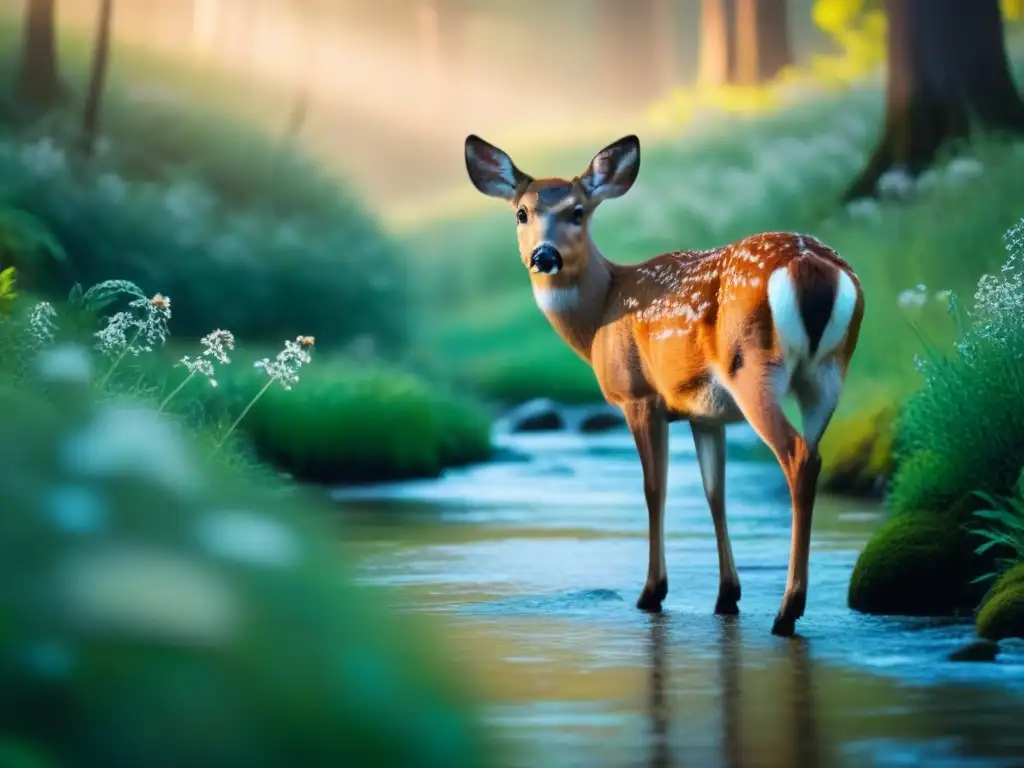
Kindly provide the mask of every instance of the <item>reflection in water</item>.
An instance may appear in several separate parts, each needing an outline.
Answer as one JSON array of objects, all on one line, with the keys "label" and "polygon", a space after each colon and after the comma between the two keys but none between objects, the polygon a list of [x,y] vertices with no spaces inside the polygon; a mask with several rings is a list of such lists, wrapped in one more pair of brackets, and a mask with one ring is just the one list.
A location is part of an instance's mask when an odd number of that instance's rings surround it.
[{"label": "reflection in water", "polygon": [[[789,768],[812,768],[829,763],[822,757],[814,691],[814,675],[808,640],[799,636],[780,641],[779,686],[751,685],[747,691],[742,685],[743,669],[741,628],[739,616],[717,617],[718,696],[721,715],[720,738],[720,764],[729,768],[757,765],[785,766]],[[671,702],[669,672],[672,668],[670,640],[671,617],[665,613],[650,616],[648,627],[649,687],[648,694],[649,744],[647,765],[653,768],[665,768],[681,764],[677,749],[671,739],[673,714]],[[744,715],[758,719],[766,716],[773,725],[760,731],[755,729],[744,741],[743,725]]]},{"label": "reflection in water", "polygon": [[741,766],[741,736],[740,729],[741,711],[739,706],[740,698],[740,671],[741,660],[738,616],[726,616],[720,618],[719,658],[722,711],[722,751],[725,765],[731,768]]},{"label": "reflection in water", "polygon": [[649,713],[651,724],[651,747],[649,765],[653,768],[666,768],[674,764],[671,759],[670,729],[671,713],[666,692],[667,684],[666,641],[668,618],[663,612],[650,616],[649,634],[650,672]]}]

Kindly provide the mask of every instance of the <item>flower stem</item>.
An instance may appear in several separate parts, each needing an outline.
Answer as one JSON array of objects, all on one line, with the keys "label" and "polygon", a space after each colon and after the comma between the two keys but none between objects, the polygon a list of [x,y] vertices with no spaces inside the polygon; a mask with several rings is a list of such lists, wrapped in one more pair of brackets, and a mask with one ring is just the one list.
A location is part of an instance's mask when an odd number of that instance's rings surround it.
[{"label": "flower stem", "polygon": [[158,409],[158,413],[163,411],[171,399],[181,391],[195,375],[195,371],[189,373],[187,377],[163,400]]},{"label": "flower stem", "polygon": [[130,349],[134,348],[134,345],[143,330],[139,328],[136,332],[131,341],[122,349],[121,353],[114,362],[103,377],[98,383],[98,386],[101,387],[105,384],[112,374],[122,361]]},{"label": "flower stem", "polygon": [[249,403],[236,419],[217,445],[211,457],[217,455],[229,437],[255,404],[276,380],[275,378],[271,377]]}]

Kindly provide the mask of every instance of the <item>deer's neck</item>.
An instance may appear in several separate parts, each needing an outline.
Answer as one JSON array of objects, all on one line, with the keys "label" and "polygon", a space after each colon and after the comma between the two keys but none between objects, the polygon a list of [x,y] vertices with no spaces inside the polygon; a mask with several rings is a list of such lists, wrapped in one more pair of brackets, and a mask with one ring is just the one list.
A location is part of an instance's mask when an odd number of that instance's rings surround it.
[{"label": "deer's neck", "polygon": [[586,268],[581,272],[572,276],[558,274],[553,276],[531,275],[534,296],[539,307],[557,333],[587,362],[591,362],[591,349],[595,335],[603,320],[612,280],[613,266],[599,251],[591,240]]}]

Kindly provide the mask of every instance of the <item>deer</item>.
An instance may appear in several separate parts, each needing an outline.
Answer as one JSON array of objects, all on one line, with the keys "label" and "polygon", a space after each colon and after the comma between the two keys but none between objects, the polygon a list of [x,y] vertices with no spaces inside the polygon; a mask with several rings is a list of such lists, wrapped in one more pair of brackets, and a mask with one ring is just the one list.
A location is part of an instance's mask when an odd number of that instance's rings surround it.
[{"label": "deer", "polygon": [[[771,630],[774,636],[792,636],[806,608],[812,517],[821,465],[820,442],[837,408],[857,343],[865,305],[861,284],[853,269],[836,251],[811,235],[765,231],[713,249],[673,251],[631,265],[612,262],[599,250],[591,234],[592,215],[603,201],[623,196],[632,188],[640,172],[640,141],[636,135],[626,135],[597,152],[581,175],[573,178],[535,178],[521,171],[506,152],[472,133],[465,138],[465,163],[471,183],[481,194],[509,202],[515,212],[519,256],[530,277],[535,302],[556,333],[592,369],[604,400],[622,412],[639,456],[648,518],[648,571],[636,608],[657,614],[669,592],[664,534],[669,424],[688,420],[717,545],[719,580],[715,615],[738,615],[741,587],[728,530],[725,505],[726,426],[745,421],[774,454],[786,481],[791,502],[791,538],[785,591]],[[795,398],[802,422],[799,432],[783,412],[784,398]]]}]

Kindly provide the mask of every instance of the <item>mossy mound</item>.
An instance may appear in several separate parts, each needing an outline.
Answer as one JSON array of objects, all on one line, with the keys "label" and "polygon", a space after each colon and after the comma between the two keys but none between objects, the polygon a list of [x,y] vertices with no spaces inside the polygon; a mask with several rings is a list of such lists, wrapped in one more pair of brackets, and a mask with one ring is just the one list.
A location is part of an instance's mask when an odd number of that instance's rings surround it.
[{"label": "mossy mound", "polygon": [[883,523],[867,543],[854,568],[848,591],[849,607],[862,613],[886,615],[931,616],[953,615],[968,602],[964,587],[968,582],[969,550],[965,544],[966,537],[955,514],[896,515]]},{"label": "mossy mound", "polygon": [[889,404],[879,404],[837,420],[830,427],[825,434],[821,448],[823,463],[821,482],[822,489],[834,493],[855,496],[877,496],[894,470],[893,451],[893,426],[897,410]]},{"label": "mossy mound", "polygon": [[983,638],[996,641],[1011,637],[1024,638],[1024,580],[1020,580],[997,592],[985,602],[976,618],[976,632]]},{"label": "mossy mound", "polygon": [[980,602],[978,608],[979,612],[983,610],[988,602],[997,595],[1008,589],[1015,587],[1024,587],[1024,562],[1019,564],[1005,571],[996,579]]}]

